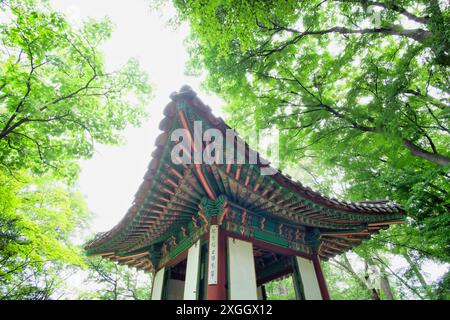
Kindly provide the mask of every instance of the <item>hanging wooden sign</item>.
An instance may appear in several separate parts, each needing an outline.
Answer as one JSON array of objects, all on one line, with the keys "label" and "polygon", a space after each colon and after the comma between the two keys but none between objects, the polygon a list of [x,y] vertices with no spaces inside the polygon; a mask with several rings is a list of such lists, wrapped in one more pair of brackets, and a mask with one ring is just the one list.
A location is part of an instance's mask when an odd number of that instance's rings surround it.
[{"label": "hanging wooden sign", "polygon": [[208,284],[217,284],[218,262],[218,225],[212,225],[210,226],[209,235],[209,249],[208,270]]}]

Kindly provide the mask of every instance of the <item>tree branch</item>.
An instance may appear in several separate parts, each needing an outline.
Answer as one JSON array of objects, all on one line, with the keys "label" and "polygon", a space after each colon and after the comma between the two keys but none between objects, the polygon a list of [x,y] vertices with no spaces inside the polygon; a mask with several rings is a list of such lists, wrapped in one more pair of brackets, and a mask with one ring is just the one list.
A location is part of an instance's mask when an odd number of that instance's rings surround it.
[{"label": "tree branch", "polygon": [[306,36],[315,35],[323,35],[333,33],[338,33],[343,35],[352,34],[380,34],[393,35],[405,37],[412,39],[420,43],[422,43],[428,38],[432,36],[431,32],[420,28],[414,29],[404,29],[400,26],[383,27],[375,28],[352,29],[338,26],[322,30],[312,30],[301,31],[291,28],[282,26],[275,24],[273,28],[265,28],[271,31],[275,30],[282,31],[286,31],[296,35],[296,36],[289,40],[274,48],[266,49],[262,46],[260,48],[259,55],[267,57],[276,52],[282,51],[289,46],[297,43]]},{"label": "tree branch", "polygon": [[408,150],[414,155],[426,160],[430,161],[436,164],[443,166],[450,164],[450,158],[443,155],[429,152],[414,144],[411,140],[405,139],[403,139],[403,143]]},{"label": "tree branch", "polygon": [[429,21],[429,17],[420,17],[413,14],[408,11],[404,8],[392,2],[388,3],[381,2],[377,1],[357,0],[332,0],[336,2],[346,3],[350,3],[359,4],[367,6],[375,6],[394,11],[404,16],[413,21],[423,24],[427,24]]}]

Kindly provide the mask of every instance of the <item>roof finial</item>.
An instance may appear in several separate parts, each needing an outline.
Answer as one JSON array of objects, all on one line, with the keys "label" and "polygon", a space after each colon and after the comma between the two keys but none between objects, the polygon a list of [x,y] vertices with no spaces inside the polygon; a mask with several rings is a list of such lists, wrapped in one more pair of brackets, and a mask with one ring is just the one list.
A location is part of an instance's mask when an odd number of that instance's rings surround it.
[{"label": "roof finial", "polygon": [[170,97],[173,101],[177,101],[185,99],[191,99],[197,96],[196,92],[188,85],[183,85],[178,93],[176,92],[172,93],[170,96]]},{"label": "roof finial", "polygon": [[181,93],[188,92],[194,92],[192,88],[188,85],[183,85],[180,90],[179,92]]}]

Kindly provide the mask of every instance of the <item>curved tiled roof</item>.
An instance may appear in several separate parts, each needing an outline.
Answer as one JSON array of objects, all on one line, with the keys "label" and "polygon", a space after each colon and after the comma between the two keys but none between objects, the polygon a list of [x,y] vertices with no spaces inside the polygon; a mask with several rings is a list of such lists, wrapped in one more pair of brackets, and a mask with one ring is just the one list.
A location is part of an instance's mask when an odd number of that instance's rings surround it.
[{"label": "curved tiled roof", "polygon": [[[154,183],[155,175],[162,164],[161,159],[165,147],[169,141],[169,135],[177,115],[177,103],[183,102],[190,106],[197,113],[214,127],[224,132],[228,129],[231,129],[222,119],[214,116],[210,107],[204,104],[188,86],[184,86],[179,93],[173,93],[171,96],[172,101],[164,108],[164,116],[159,125],[159,129],[162,131],[156,139],[155,145],[156,147],[152,153],[152,157],[132,205],[124,217],[117,225],[107,232],[97,234],[95,238],[86,245],[86,250],[93,250],[111,241],[128,227],[136,216],[143,204]],[[398,220],[398,216],[404,214],[402,208],[395,204],[386,200],[376,201],[349,202],[327,197],[320,194],[294,180],[288,175],[279,171],[270,177],[276,184],[291,191],[291,192],[327,209],[362,215],[384,215],[387,217],[382,221],[390,221],[389,216],[393,216],[392,220]],[[257,166],[261,167],[265,167],[269,166],[265,160],[260,158],[258,153],[258,159]],[[246,154],[252,150],[246,143]],[[379,225],[389,224],[384,222]],[[109,254],[107,250],[104,254]]]}]

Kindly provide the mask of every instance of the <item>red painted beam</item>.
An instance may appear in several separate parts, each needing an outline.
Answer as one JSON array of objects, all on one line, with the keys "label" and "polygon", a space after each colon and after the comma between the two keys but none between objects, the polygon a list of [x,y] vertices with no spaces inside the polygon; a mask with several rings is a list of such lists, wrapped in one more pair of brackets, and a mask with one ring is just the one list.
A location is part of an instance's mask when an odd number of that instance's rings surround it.
[{"label": "red painted beam", "polygon": [[319,287],[322,297],[323,300],[330,300],[330,298],[328,290],[323,273],[320,265],[320,261],[318,255],[313,253],[312,257],[312,261],[314,266],[316,276],[318,281]]},{"label": "red painted beam", "polygon": [[[201,164],[194,164],[194,167],[197,174],[199,178],[201,183],[209,197],[213,200],[217,199],[216,198],[212,190],[203,173],[201,166]],[[186,117],[183,111],[179,111],[178,114],[183,128],[187,130],[189,134],[188,137],[191,148],[195,151],[195,145],[189,127]]]}]

